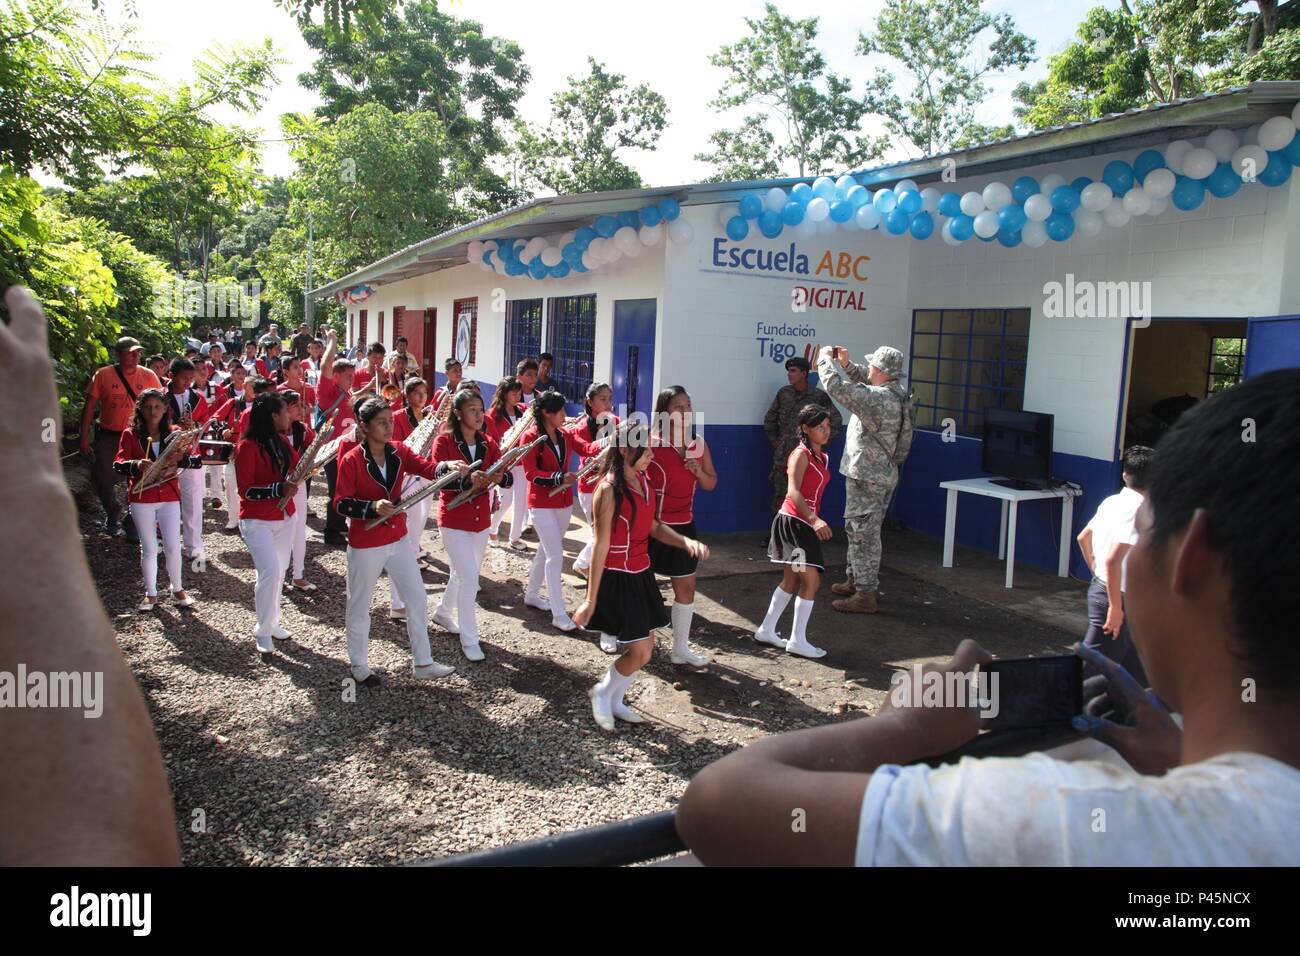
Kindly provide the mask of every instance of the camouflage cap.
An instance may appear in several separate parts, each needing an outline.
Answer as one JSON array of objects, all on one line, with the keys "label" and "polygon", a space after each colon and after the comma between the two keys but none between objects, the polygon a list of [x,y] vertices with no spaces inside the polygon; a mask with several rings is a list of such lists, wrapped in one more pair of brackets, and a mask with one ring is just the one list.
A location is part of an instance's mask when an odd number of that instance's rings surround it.
[{"label": "camouflage cap", "polygon": [[867,363],[894,378],[900,378],[903,373],[903,355],[898,349],[887,346],[880,346],[872,354],[865,356]]}]

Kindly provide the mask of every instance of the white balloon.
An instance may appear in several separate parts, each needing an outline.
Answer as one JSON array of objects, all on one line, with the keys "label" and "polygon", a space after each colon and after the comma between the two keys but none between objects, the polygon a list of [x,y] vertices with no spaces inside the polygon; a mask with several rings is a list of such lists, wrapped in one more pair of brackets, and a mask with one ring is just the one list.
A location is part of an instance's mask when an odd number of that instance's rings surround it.
[{"label": "white balloon", "polygon": [[895,185],[894,189],[896,193],[901,193],[906,190],[921,191],[919,186],[914,179],[904,179]]},{"label": "white balloon", "polygon": [[1041,222],[1047,219],[1053,213],[1053,208],[1047,195],[1040,193],[1029,197],[1024,204],[1025,215],[1030,221]]},{"label": "white balloon", "polygon": [[844,174],[837,179],[835,183],[837,194],[846,194],[857,182],[855,178],[849,174]]},{"label": "white balloon", "polygon": [[669,222],[668,229],[669,238],[675,243],[680,244],[685,244],[692,241],[694,234],[693,226],[683,217],[679,217]]},{"label": "white balloon", "polygon": [[1258,144],[1267,150],[1274,151],[1284,149],[1295,136],[1297,127],[1289,116],[1275,116],[1262,123],[1258,133]]},{"label": "white balloon", "polygon": [[964,194],[960,201],[960,209],[963,214],[974,217],[986,209],[982,193],[971,191]]},{"label": "white balloon", "polygon": [[1162,198],[1169,196],[1176,185],[1176,175],[1172,170],[1165,168],[1157,168],[1148,173],[1142,187],[1151,199]]},{"label": "white balloon", "polygon": [[1253,124],[1240,132],[1241,145],[1258,145],[1258,134],[1262,124]]},{"label": "white balloon", "polygon": [[1099,213],[1109,205],[1113,197],[1113,191],[1105,182],[1093,182],[1083,188],[1081,192],[1081,205],[1085,210]]},{"label": "white balloon", "polygon": [[576,238],[576,230],[571,230],[562,234],[556,239],[555,244],[558,248],[562,249]]},{"label": "white balloon", "polygon": [[764,206],[767,210],[780,213],[788,200],[785,190],[778,187],[774,187],[767,192],[764,198]]},{"label": "white balloon", "polygon": [[829,214],[830,206],[824,198],[820,197],[815,197],[808,202],[805,212],[805,216],[806,220],[816,223],[826,220]]},{"label": "white balloon", "polygon": [[590,245],[582,256],[581,261],[584,267],[589,271],[595,271],[602,262],[592,252]]},{"label": "white balloon", "polygon": [[602,262],[603,258],[604,247],[607,241],[603,238],[597,237],[592,239],[587,248],[585,255],[589,253],[597,263]]},{"label": "white balloon", "polygon": [[740,212],[738,203],[724,203],[719,206],[718,213],[718,219],[719,225],[725,228],[726,224],[734,217],[740,215]]},{"label": "white balloon", "polygon": [[987,209],[974,216],[974,230],[977,235],[984,238],[992,237],[997,233],[999,226],[997,213]]},{"label": "white balloon", "polygon": [[478,239],[468,242],[467,251],[468,260],[472,262],[476,261],[481,262],[484,249],[484,243]]},{"label": "white balloon", "polygon": [[1032,248],[1038,248],[1045,244],[1048,238],[1043,222],[1031,219],[1025,222],[1021,230],[1022,242]]},{"label": "white balloon", "polygon": [[1156,197],[1151,199],[1151,205],[1147,215],[1154,216],[1162,214],[1168,209],[1170,203],[1168,197]]},{"label": "white balloon", "polygon": [[1183,161],[1185,157],[1193,148],[1191,143],[1183,139],[1171,141],[1164,149],[1164,154],[1167,168],[1180,175],[1183,171]]},{"label": "white balloon", "polygon": [[960,243],[952,236],[950,231],[952,220],[949,219],[945,221],[941,230],[941,237],[945,243],[952,246],[956,246]]},{"label": "white balloon", "polygon": [[879,226],[883,218],[881,214],[872,204],[868,203],[858,208],[855,213],[854,218],[860,228],[868,230]]},{"label": "white balloon", "polygon": [[1215,154],[1216,161],[1220,163],[1228,162],[1237,148],[1241,145],[1236,133],[1226,128],[1221,127],[1212,131],[1206,138],[1205,147]]},{"label": "white balloon", "polygon": [[1183,173],[1190,178],[1199,180],[1204,179],[1213,173],[1217,163],[1214,152],[1201,146],[1193,149],[1187,153],[1183,160]]},{"label": "white balloon", "polygon": [[541,252],[541,260],[544,265],[551,267],[558,265],[562,261],[562,257],[560,249],[553,246],[549,246]]},{"label": "white balloon", "polygon": [[540,237],[534,237],[527,242],[521,257],[526,263],[542,253],[547,246],[546,240]]},{"label": "white balloon", "polygon": [[665,230],[661,222],[653,226],[642,226],[639,231],[639,240],[643,246],[650,247],[658,245],[663,241]]},{"label": "white balloon", "polygon": [[1132,216],[1142,216],[1150,210],[1150,199],[1142,189],[1130,189],[1122,199],[1122,208]]},{"label": "white balloon", "polygon": [[986,208],[996,213],[1006,206],[1012,203],[1013,199],[1010,188],[1005,183],[995,181],[986,185],[982,193],[982,198]]},{"label": "white balloon", "polygon": [[1103,218],[1106,224],[1113,227],[1121,227],[1127,224],[1131,220],[1131,215],[1124,207],[1123,202],[1112,202],[1103,213]]},{"label": "white balloon", "polygon": [[806,217],[794,228],[794,234],[796,238],[804,240],[812,238],[817,232],[817,224]]},{"label": "white balloon", "polygon": [[1231,162],[1233,168],[1242,179],[1249,182],[1254,182],[1267,165],[1269,160],[1268,153],[1262,146],[1255,144],[1248,144],[1241,147],[1234,152]]},{"label": "white balloon", "polygon": [[922,199],[922,209],[934,215],[938,214],[938,206],[942,194],[936,187],[927,187],[920,191]]},{"label": "white balloon", "polygon": [[1044,176],[1040,182],[1040,194],[1050,199],[1052,192],[1061,185],[1065,185],[1070,181],[1066,177],[1058,173],[1051,173]]},{"label": "white balloon", "polygon": [[639,240],[636,230],[629,226],[622,226],[616,232],[613,238],[615,243],[624,253],[628,253],[633,245],[639,245]]},{"label": "white balloon", "polygon": [[1083,236],[1088,237],[1096,236],[1102,229],[1103,221],[1100,213],[1084,208],[1079,208],[1074,211],[1073,215],[1077,232]]},{"label": "white balloon", "polygon": [[639,237],[636,236],[636,230],[633,229],[635,241],[626,244],[623,249],[624,255],[629,258],[637,258],[646,248],[640,241]]}]

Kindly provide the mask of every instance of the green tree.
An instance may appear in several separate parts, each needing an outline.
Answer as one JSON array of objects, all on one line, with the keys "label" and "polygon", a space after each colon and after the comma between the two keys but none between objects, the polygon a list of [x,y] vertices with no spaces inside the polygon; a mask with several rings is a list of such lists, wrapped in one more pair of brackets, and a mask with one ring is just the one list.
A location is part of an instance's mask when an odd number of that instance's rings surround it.
[{"label": "green tree", "polygon": [[330,35],[344,37],[359,32],[370,35],[380,33],[383,28],[383,16],[395,8],[401,8],[403,0],[276,0],[276,5],[284,9],[304,27],[315,27],[314,14],[318,8],[322,13],[320,28]]},{"label": "green tree", "polygon": [[[880,66],[868,86],[864,102],[869,112],[882,115],[890,133],[911,143],[923,155],[932,155],[993,136],[1002,131],[976,124],[974,114],[988,93],[983,77],[1013,68],[1022,70],[1033,61],[1035,42],[1017,30],[1010,14],[991,14],[983,11],[981,0],[887,0],[872,33],[859,34],[858,54],[883,54],[899,62],[908,75],[907,84],[912,91],[905,96],[898,94],[895,74]],[[977,39],[987,34],[988,55],[981,60],[972,56]]]},{"label": "green tree", "polygon": [[534,128],[520,122],[516,126],[517,139],[513,153],[517,157],[521,184],[529,192],[538,187],[552,190],[559,194],[635,188],[642,186],[641,178],[617,153],[624,149],[652,150],[666,124],[667,107],[664,98],[644,83],[631,88],[623,75],[609,72],[596,60],[588,56],[589,72],[584,78],[568,77],[568,88],[552,96],[550,124],[544,128]]},{"label": "green tree", "polygon": [[[827,69],[824,55],[816,48],[819,18],[791,19],[769,2],[761,19],[744,18],[751,35],[723,47],[709,57],[711,63],[729,72],[711,106],[720,111],[741,107],[762,112],[746,116],[739,129],[716,131],[710,138],[714,150],[695,156],[718,167],[714,177],[722,179],[727,171],[743,174],[744,179],[768,175],[772,166],[792,161],[799,176],[858,167],[882,154],[886,144],[858,133],[866,111],[862,102],[851,95],[852,81]],[[778,138],[763,133],[770,115],[782,132]],[[774,144],[773,162],[764,162],[760,150]]]}]

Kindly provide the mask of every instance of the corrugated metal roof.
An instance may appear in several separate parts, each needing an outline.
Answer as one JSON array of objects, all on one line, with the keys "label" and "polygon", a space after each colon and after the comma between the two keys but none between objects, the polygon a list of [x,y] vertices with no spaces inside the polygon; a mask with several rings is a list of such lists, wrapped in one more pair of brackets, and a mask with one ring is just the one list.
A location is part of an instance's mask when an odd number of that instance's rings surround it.
[{"label": "corrugated metal roof", "polygon": [[[986,175],[1009,169],[1145,147],[1176,138],[1194,138],[1220,126],[1247,126],[1289,111],[1300,98],[1300,81],[1269,81],[1217,91],[1021,134],[946,153],[869,168],[853,173],[863,185],[878,186],[909,178],[922,182],[938,180],[944,168],[954,163],[968,176]],[[384,284],[466,263],[465,245],[475,238],[529,238],[544,226],[547,232],[562,232],[589,222],[598,215],[616,212],[670,195],[686,206],[734,201],[747,192],[813,181],[814,176],[708,183],[566,195],[537,199],[454,228],[407,247],[310,292],[314,296],[327,296],[360,283]]]}]

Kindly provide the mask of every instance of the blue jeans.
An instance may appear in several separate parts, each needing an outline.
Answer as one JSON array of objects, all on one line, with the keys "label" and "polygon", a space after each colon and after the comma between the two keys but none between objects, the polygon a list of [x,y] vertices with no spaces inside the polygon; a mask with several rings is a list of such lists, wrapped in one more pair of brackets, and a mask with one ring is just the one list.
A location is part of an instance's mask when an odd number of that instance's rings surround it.
[{"label": "blue jeans", "polygon": [[[1131,637],[1127,614],[1117,637],[1104,633],[1103,628],[1110,606],[1106,586],[1094,575],[1087,593],[1089,627],[1083,639],[1084,644],[1124,667],[1143,687],[1148,686],[1148,680]],[[1094,674],[1096,669],[1085,663],[1085,677]]]}]

